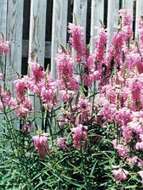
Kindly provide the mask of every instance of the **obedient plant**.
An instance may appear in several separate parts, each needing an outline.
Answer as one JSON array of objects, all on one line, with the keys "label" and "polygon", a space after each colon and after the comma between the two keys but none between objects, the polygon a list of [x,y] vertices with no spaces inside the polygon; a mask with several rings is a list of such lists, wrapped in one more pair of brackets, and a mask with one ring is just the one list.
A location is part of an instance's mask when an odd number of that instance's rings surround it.
[{"label": "obedient plant", "polygon": [[[98,188],[98,172],[100,171],[104,181],[103,188],[110,189],[106,186],[107,180],[112,180],[112,185],[114,184],[115,189],[124,188],[123,183],[128,184],[134,188],[140,188],[143,180],[143,160],[142,156],[143,146],[143,53],[143,21],[141,17],[139,20],[139,40],[133,40],[132,22],[132,18],[126,10],[119,10],[120,21],[119,26],[111,41],[108,49],[107,46],[107,38],[106,29],[102,26],[99,32],[98,37],[95,41],[94,51],[91,55],[85,44],[85,36],[82,27],[70,23],[68,28],[70,36],[69,41],[70,47],[62,47],[59,51],[56,58],[57,70],[57,79],[53,81],[49,71],[45,71],[42,66],[33,59],[29,64],[28,74],[22,77],[18,77],[14,82],[15,88],[15,92],[13,97],[7,88],[0,86],[0,110],[4,112],[7,125],[13,124],[8,114],[12,112],[19,122],[19,130],[23,136],[29,136],[33,145],[41,160],[45,161],[52,155],[56,156],[59,151],[66,161],[66,155],[70,154],[68,163],[72,162],[68,167],[75,166],[72,177],[78,173],[77,179],[81,180],[80,172],[76,171],[76,165],[79,165],[81,159],[84,176],[82,180],[85,185],[84,187],[88,187],[88,182],[93,179],[97,184],[93,183],[92,189]],[[102,156],[106,155],[108,160],[110,159],[109,173],[104,176],[103,171],[109,167],[103,164],[102,167],[98,155]],[[0,54],[6,54],[10,51],[8,42],[0,41]],[[97,160],[99,160],[99,169],[95,170]],[[113,153],[111,157],[108,155],[111,149]],[[90,168],[90,175],[87,177],[88,168]],[[78,152],[80,159],[76,158]],[[139,186],[134,186],[137,182]],[[110,175],[110,179],[106,176]],[[1,77],[4,82],[6,81]],[[73,159],[72,155],[75,155]],[[93,164],[91,168],[90,164]]]}]

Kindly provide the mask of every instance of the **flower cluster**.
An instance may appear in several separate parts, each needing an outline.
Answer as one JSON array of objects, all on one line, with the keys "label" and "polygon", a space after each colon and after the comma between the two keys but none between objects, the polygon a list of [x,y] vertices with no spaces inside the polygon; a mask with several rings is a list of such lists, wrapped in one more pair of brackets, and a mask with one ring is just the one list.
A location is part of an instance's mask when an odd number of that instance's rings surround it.
[{"label": "flower cluster", "polygon": [[9,41],[0,40],[0,54],[5,55],[9,53],[10,49]]}]

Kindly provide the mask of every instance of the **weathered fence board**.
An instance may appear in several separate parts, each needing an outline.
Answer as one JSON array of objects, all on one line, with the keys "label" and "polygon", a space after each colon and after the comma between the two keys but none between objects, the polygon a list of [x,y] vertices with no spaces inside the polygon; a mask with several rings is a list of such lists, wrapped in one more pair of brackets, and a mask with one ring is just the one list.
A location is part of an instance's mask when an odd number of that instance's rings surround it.
[{"label": "weathered fence board", "polygon": [[[0,38],[4,38],[6,41],[6,30],[7,16],[7,0],[0,0]],[[0,67],[0,72],[3,72],[4,70],[5,61],[5,57],[0,57],[1,66]],[[3,62],[3,66],[2,64]]]},{"label": "weathered fence board", "polygon": [[135,35],[137,39],[138,37],[138,20],[140,16],[143,16],[143,0],[136,0],[136,24]]},{"label": "weathered fence board", "polygon": [[33,56],[37,59],[40,64],[44,66],[45,48],[45,38],[46,20],[46,14],[47,0],[40,0],[42,1],[36,0],[31,0],[31,7],[30,24],[30,30],[29,47],[29,62],[30,62],[32,58],[33,60]]},{"label": "weathered fence board", "polygon": [[108,0],[108,17],[107,26],[108,42],[108,47],[109,47],[111,40],[112,37],[114,33],[117,29],[118,25],[118,18],[119,4],[119,0]]},{"label": "weathered fence board", "polygon": [[0,0],[0,33],[4,35],[3,36],[6,40],[6,30],[7,16],[7,0]]},{"label": "weathered fence board", "polygon": [[127,9],[131,11],[132,14],[133,12],[133,6],[134,0],[122,0],[122,8],[123,8]]},{"label": "weathered fence board", "polygon": [[10,81],[15,79],[17,75],[17,73],[21,74],[21,70],[22,52],[22,37],[23,19],[23,0],[8,0],[7,3],[7,29],[6,27],[7,33],[7,40],[10,41],[11,50],[9,55],[7,56],[6,67],[6,79]]},{"label": "weathered fence board", "polygon": [[73,16],[73,23],[74,23],[83,27],[85,34],[86,32],[86,24],[87,8],[87,0],[74,0]]},{"label": "weathered fence board", "polygon": [[134,15],[134,9],[133,11],[134,5],[134,0],[122,0],[122,8],[127,9],[130,13],[132,15],[132,19]]},{"label": "weathered fence board", "polygon": [[57,53],[59,46],[61,45],[65,46],[66,44],[67,26],[67,14],[68,4],[68,0],[54,0],[53,3],[53,9],[52,32],[52,38],[51,55],[51,75],[54,80],[56,77],[56,66],[55,57]]},{"label": "weathered fence board", "polygon": [[98,28],[101,27],[101,23],[104,24],[104,0],[92,0],[91,9],[91,27],[90,38],[91,36],[90,41],[90,52],[92,53],[94,50],[95,42],[94,44],[95,40],[94,40],[98,33]]}]

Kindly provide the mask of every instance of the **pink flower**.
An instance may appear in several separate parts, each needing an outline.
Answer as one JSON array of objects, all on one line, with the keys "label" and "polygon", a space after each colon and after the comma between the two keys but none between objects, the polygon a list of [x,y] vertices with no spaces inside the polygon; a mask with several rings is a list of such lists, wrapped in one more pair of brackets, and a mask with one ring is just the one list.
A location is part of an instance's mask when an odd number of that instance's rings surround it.
[{"label": "pink flower", "polygon": [[130,122],[132,118],[131,110],[126,107],[122,107],[124,108],[118,109],[120,110],[116,112],[116,114],[115,118],[117,123],[121,125],[125,125],[126,126],[128,122]]},{"label": "pink flower", "polygon": [[142,159],[138,159],[138,161],[137,166],[142,169],[143,167],[143,160]]},{"label": "pink flower", "polygon": [[75,91],[79,90],[79,85],[78,81],[74,78],[70,78],[70,79],[67,84],[67,89],[71,90],[75,90]]},{"label": "pink flower", "polygon": [[15,81],[16,94],[18,98],[23,99],[27,89],[27,83],[24,79],[24,78],[20,79],[19,79]]},{"label": "pink flower", "polygon": [[139,150],[143,151],[143,141],[141,142],[137,142],[135,146],[136,150]]},{"label": "pink flower", "polygon": [[47,89],[49,88],[45,88],[45,85],[41,90],[41,98],[43,102],[43,103],[47,104],[52,103],[50,104],[54,104],[55,99],[56,101],[55,97],[55,93],[54,89],[51,88]]},{"label": "pink flower", "polygon": [[27,116],[32,110],[32,104],[31,100],[25,97],[24,101],[20,102],[18,102],[17,107],[15,110],[17,116],[25,118],[26,116],[27,118]]},{"label": "pink flower", "polygon": [[0,73],[0,80],[3,80],[4,78],[4,77],[3,73]]},{"label": "pink flower", "polygon": [[91,103],[85,98],[80,98],[79,101],[78,106],[80,111],[83,112],[88,111],[89,112],[91,108]]},{"label": "pink flower", "polygon": [[140,175],[141,179],[141,183],[143,183],[143,171],[139,171],[138,174]]},{"label": "pink flower", "polygon": [[8,41],[0,40],[0,54],[6,54],[4,55],[8,54],[10,50],[9,43]]},{"label": "pink flower", "polygon": [[131,128],[127,126],[123,126],[122,129],[122,135],[125,142],[128,143],[132,140],[133,136],[133,133]]},{"label": "pink flower", "polygon": [[130,166],[135,166],[133,165],[137,164],[138,160],[138,157],[136,156],[131,157],[127,158],[127,161]]},{"label": "pink flower", "polygon": [[67,102],[71,100],[69,99],[72,99],[75,94],[75,92],[71,90],[65,91],[67,90],[60,90],[60,97],[63,102]]},{"label": "pink flower", "polygon": [[30,133],[32,125],[31,127],[31,124],[27,124],[27,123],[23,125],[22,124],[22,128],[21,131],[25,134]]},{"label": "pink flower", "polygon": [[66,138],[62,137],[60,138],[58,138],[57,141],[57,145],[60,149],[65,150],[67,149],[67,145]]},{"label": "pink flower", "polygon": [[143,84],[137,79],[133,81],[131,87],[133,101],[137,101],[140,100],[140,93],[143,86]]},{"label": "pink flower", "polygon": [[115,150],[117,150],[118,155],[123,158],[129,157],[128,156],[129,151],[127,147],[121,144],[117,144],[117,140],[116,139],[112,141],[113,146]]},{"label": "pink flower", "polygon": [[65,53],[59,53],[57,56],[56,60],[58,69],[58,78],[61,79],[65,80],[69,79],[68,80],[73,77],[73,61],[70,55]]},{"label": "pink flower", "polygon": [[43,72],[43,67],[39,65],[39,64],[35,62],[31,62],[30,65],[31,66],[30,75],[33,81],[36,83],[42,80],[45,74],[44,70]]},{"label": "pink flower", "polygon": [[103,59],[104,57],[105,49],[107,41],[107,33],[106,33],[104,28],[101,28],[100,32],[99,33],[97,43],[96,41],[95,52],[94,53],[96,61],[100,62],[97,64],[101,64],[100,63]]},{"label": "pink flower", "polygon": [[121,9],[119,12],[120,15],[122,19],[122,30],[126,33],[127,37],[127,39],[131,37],[132,35],[132,17],[128,10],[124,9]]},{"label": "pink flower", "polygon": [[83,28],[79,26],[74,25],[76,24],[71,24],[70,22],[68,29],[69,27],[70,38],[70,42],[72,47],[76,50],[77,56],[77,60],[78,62],[83,61],[85,60],[86,56],[86,49],[84,35]]},{"label": "pink flower", "polygon": [[141,55],[140,57],[139,53],[131,51],[132,52],[128,52],[128,54],[126,56],[126,61],[125,62],[129,69],[132,69],[136,67],[134,66],[136,66],[140,74],[140,71],[142,74],[142,66]]},{"label": "pink flower", "polygon": [[143,18],[142,17],[138,20],[138,24],[139,38],[139,42],[140,48],[143,48]]},{"label": "pink flower", "polygon": [[116,111],[116,106],[113,104],[108,103],[104,105],[100,112],[100,115],[103,116],[104,119],[109,122],[113,121]]},{"label": "pink flower", "polygon": [[46,154],[49,152],[48,140],[47,136],[41,135],[42,136],[38,135],[37,136],[33,136],[33,138],[32,138],[34,146],[39,155],[42,160],[45,159]]},{"label": "pink flower", "polygon": [[72,132],[73,144],[76,149],[80,149],[82,145],[82,143],[84,143],[87,139],[87,128],[84,126],[80,124],[78,126],[71,129]]},{"label": "pink flower", "polygon": [[94,79],[92,75],[88,74],[83,74],[82,79],[84,83],[85,86],[90,87],[91,87],[92,84],[94,80],[92,79]]},{"label": "pink flower", "polygon": [[95,59],[93,55],[90,55],[87,60],[87,64],[86,65],[89,71],[92,72],[95,70]]},{"label": "pink flower", "polygon": [[114,177],[116,181],[121,182],[126,180],[128,176],[129,173],[127,173],[129,172],[121,168],[120,168],[116,170],[113,170],[112,172]]}]

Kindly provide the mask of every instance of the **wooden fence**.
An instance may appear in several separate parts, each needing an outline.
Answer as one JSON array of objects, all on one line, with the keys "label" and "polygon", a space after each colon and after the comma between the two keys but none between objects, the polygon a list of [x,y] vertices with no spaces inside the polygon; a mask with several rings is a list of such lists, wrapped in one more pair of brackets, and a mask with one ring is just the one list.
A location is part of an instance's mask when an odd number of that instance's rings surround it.
[{"label": "wooden fence", "polygon": [[[50,41],[45,41],[45,35],[46,27],[48,27],[48,23],[46,22],[48,18],[47,8],[49,5],[49,0],[30,0],[30,18],[27,18],[27,23],[30,19],[29,36],[29,40],[23,40],[23,32],[24,28],[23,26],[24,4],[24,0],[0,0],[0,31],[3,35],[6,40],[10,41],[11,46],[11,50],[10,54],[2,61],[6,61],[7,73],[7,77],[9,81],[13,80],[16,72],[21,74],[22,61],[22,57],[26,56],[26,52],[28,52],[28,60],[30,61],[33,54],[37,55],[38,62],[44,66],[44,61],[45,57],[51,58],[51,70],[53,78],[57,77],[56,76],[56,70],[55,57],[60,44],[66,45],[67,41],[67,21],[68,10],[69,4],[73,4],[73,22],[83,27],[86,34],[87,25],[90,25],[91,48],[90,51],[93,52],[93,40],[97,33],[96,26],[97,28],[102,20],[103,24],[106,19],[107,23],[108,42],[110,42],[112,35],[116,31],[118,22],[118,10],[121,8],[126,8],[130,10],[134,18],[135,24],[134,23],[135,33],[136,38],[137,36],[137,18],[143,14],[143,0],[78,0],[52,0],[52,37]],[[90,9],[91,16],[88,13],[89,20],[87,17],[87,10]]]}]

